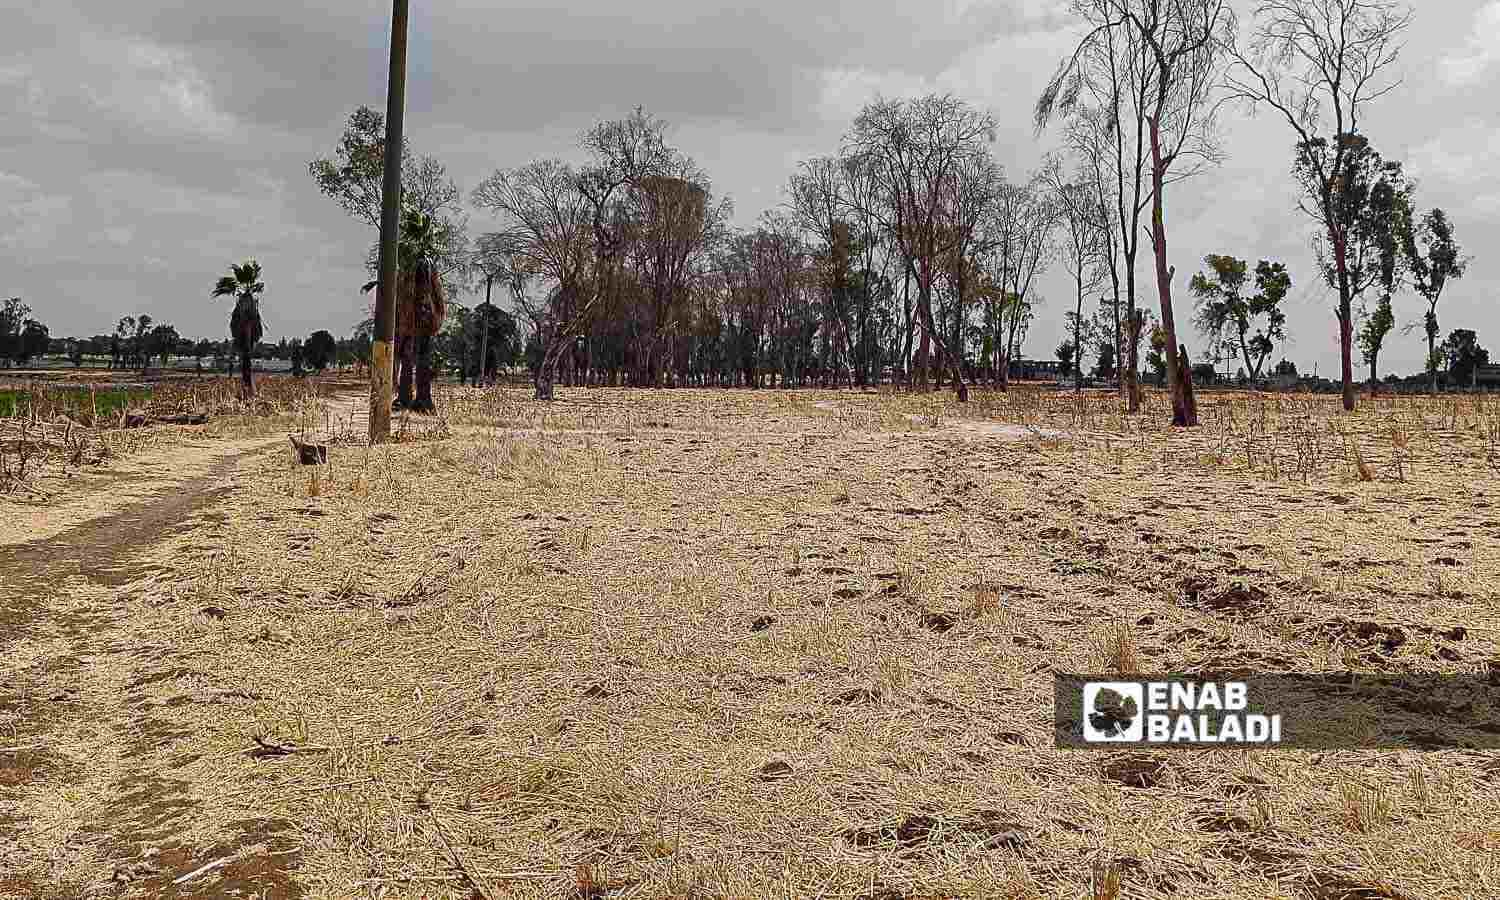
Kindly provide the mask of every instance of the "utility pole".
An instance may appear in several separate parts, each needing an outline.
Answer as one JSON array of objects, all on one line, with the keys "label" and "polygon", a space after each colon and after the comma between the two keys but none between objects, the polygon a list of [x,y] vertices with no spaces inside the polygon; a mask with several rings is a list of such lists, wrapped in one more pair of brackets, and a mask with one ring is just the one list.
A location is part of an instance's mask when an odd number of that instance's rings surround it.
[{"label": "utility pole", "polygon": [[393,0],[393,8],[384,154],[383,186],[379,257],[379,271],[371,362],[371,388],[369,424],[369,441],[372,446],[389,440],[394,387],[393,354],[397,276],[397,248],[401,186],[401,167],[404,147],[403,128],[409,0]]}]

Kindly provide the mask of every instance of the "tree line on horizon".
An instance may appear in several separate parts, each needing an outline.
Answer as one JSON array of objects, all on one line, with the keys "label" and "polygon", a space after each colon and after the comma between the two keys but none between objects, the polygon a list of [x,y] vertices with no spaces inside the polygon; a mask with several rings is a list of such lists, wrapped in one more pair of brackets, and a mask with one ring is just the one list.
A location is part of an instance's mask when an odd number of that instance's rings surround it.
[{"label": "tree line on horizon", "polygon": [[[1174,423],[1197,424],[1192,379],[1233,358],[1249,384],[1265,378],[1275,349],[1287,341],[1284,302],[1293,277],[1276,261],[1214,253],[1189,281],[1193,327],[1206,339],[1208,357],[1193,366],[1177,323],[1165,209],[1170,188],[1223,160],[1214,114],[1227,101],[1272,110],[1294,136],[1291,174],[1303,197],[1298,207],[1316,227],[1317,275],[1332,291],[1345,408],[1354,408],[1353,354],[1358,349],[1377,386],[1379,356],[1397,322],[1391,300],[1406,288],[1421,298],[1428,374],[1433,389],[1443,363],[1469,372],[1488,359],[1471,330],[1455,329],[1441,345],[1437,301],[1467,265],[1443,210],[1419,211],[1400,162],[1384,160],[1359,128],[1368,106],[1398,85],[1390,72],[1412,12],[1393,0],[1266,0],[1257,7],[1247,43],[1226,0],[1071,0],[1071,12],[1089,28],[1035,103],[1035,132],[1058,131],[1060,143],[1037,170],[1013,181],[993,157],[996,117],[950,95],[875,100],[862,109],[831,154],[802,162],[785,186],[784,201],[749,228],[732,227],[732,206],[696,161],[666,140],[666,124],[643,110],[593,126],[580,137],[581,163],[551,157],[497,170],[467,195],[468,204],[500,221],[499,229],[472,237],[465,197],[440,160],[402,148],[402,206],[434,224],[425,255],[452,297],[473,291],[482,301],[455,307],[434,347],[440,365],[477,379],[525,359],[544,397],[553,384],[859,386],[887,377],[919,390],[951,388],[962,398],[977,383],[1005,389],[1038,309],[1037,278],[1051,266],[1066,269],[1071,289],[1064,315],[1069,336],[1056,353],[1066,369],[1117,375],[1122,401],[1135,412],[1143,361],[1172,394]],[[317,187],[372,231],[367,267],[375,267],[384,159],[384,117],[362,106],[350,117],[334,153],[308,165]],[[133,333],[111,335],[111,358],[141,359],[179,339],[141,315]],[[331,352],[358,355],[371,333],[368,318]]]}]

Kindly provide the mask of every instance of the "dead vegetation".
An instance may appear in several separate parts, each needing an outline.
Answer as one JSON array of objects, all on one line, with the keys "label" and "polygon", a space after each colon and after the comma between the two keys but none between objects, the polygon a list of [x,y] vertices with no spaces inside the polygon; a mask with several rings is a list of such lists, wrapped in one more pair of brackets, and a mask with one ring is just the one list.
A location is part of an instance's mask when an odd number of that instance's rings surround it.
[{"label": "dead vegetation", "polygon": [[[510,390],[447,390],[441,420],[412,420],[405,440],[373,449],[358,442],[355,417],[327,408],[305,430],[329,448],[327,464],[300,465],[286,445],[255,460],[207,518],[140,553],[141,576],[118,588],[72,584],[53,602],[57,629],[11,650],[0,687],[0,735],[10,733],[60,682],[43,664],[66,654],[77,704],[11,744],[44,746],[1,758],[0,815],[33,826],[0,838],[0,858],[37,884],[97,885],[150,845],[174,857],[117,883],[120,895],[141,896],[188,874],[206,891],[233,884],[276,897],[726,897],[1455,898],[1500,895],[1494,758],[1465,750],[1406,751],[1093,753],[1052,749],[1052,671],[1493,671],[1499,664],[1500,522],[1490,412],[1482,399],[1373,401],[1346,418],[1331,399],[1209,394],[1199,398],[1205,428],[1186,434],[1115,414],[1113,398],[1021,390],[959,406],[935,398],[828,393],[562,391],[550,407]],[[159,777],[130,795],[158,827],[141,839],[139,814],[114,805],[127,779]],[[102,817],[108,858],[78,849],[77,836]],[[282,822],[266,847],[236,822]],[[109,723],[142,739],[114,747],[94,723]]]},{"label": "dead vegetation", "polygon": [[[260,393],[252,402],[241,399],[235,379],[174,379],[154,385],[119,386],[111,385],[64,386],[23,383],[12,388],[11,415],[0,417],[0,498],[9,495],[29,501],[48,501],[75,476],[159,448],[195,439],[270,434],[287,427],[303,427],[320,416],[318,383],[310,379],[266,376],[259,383]],[[126,402],[119,402],[127,387],[133,387]]]}]

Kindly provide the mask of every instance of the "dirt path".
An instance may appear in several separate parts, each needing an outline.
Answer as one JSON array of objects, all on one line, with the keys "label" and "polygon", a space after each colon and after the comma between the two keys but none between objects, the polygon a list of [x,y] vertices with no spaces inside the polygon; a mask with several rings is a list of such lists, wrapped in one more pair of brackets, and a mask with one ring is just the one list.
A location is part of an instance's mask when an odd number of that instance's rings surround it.
[{"label": "dirt path", "polygon": [[[194,760],[170,758],[161,748],[180,735],[146,696],[146,688],[185,671],[182,655],[126,627],[128,590],[160,572],[148,562],[156,548],[183,532],[224,519],[212,507],[233,492],[243,464],[287,445],[280,436],[179,446],[133,458],[124,472],[108,475],[109,491],[78,491],[47,510],[40,527],[26,528],[26,516],[15,517],[0,534],[0,729],[0,898],[100,895],[156,897],[223,896],[232,891],[282,898],[301,895],[289,875],[301,853],[285,836],[286,823],[250,820],[234,823],[237,834],[208,846],[183,839],[199,814],[189,781],[175,775]],[[68,866],[38,873],[38,863],[70,850]],[[215,867],[180,884],[176,881],[212,860]],[[60,780],[71,785],[65,793],[45,787]]]}]

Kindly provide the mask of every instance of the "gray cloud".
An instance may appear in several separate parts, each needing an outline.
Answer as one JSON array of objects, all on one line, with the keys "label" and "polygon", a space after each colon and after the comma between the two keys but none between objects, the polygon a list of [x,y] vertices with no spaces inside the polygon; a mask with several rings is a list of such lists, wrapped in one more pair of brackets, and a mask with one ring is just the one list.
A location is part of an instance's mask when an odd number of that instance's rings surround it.
[{"label": "gray cloud", "polygon": [[[388,13],[381,2],[222,2],[63,0],[10,15],[0,45],[0,253],[7,281],[0,290],[25,297],[59,333],[95,333],[125,314],[148,312],[194,334],[219,334],[227,311],[207,299],[212,280],[232,261],[255,255],[266,267],[270,333],[302,336],[318,327],[347,332],[365,307],[358,288],[370,235],[311,187],[306,162],[331,150],[344,120],[355,105],[383,105]],[[641,103],[673,124],[673,136],[736,201],[737,219],[747,225],[774,203],[798,159],[831,151],[857,108],[876,95],[950,90],[995,110],[1003,125],[995,152],[1015,178],[1036,164],[1051,138],[1030,132],[1029,106],[1071,39],[1059,0],[930,0],[920,3],[826,0],[582,2],[435,0],[414,5],[408,118],[413,145],[444,160],[466,191],[492,170],[544,155],[574,156],[579,131]],[[1500,117],[1489,100],[1500,67],[1492,33],[1496,4],[1462,0],[1438,15],[1420,7],[1407,52],[1408,81],[1368,122],[1375,144],[1421,179],[1420,202],[1450,209],[1465,244],[1477,250],[1500,240],[1500,181],[1493,163],[1500,146]],[[1283,126],[1265,116],[1226,120],[1227,166],[1176,188],[1167,203],[1179,293],[1206,252],[1284,259],[1297,279],[1291,358],[1327,373],[1336,363],[1332,323],[1287,176],[1290,139]],[[1497,286],[1493,267],[1483,257],[1443,301],[1443,324],[1499,333],[1500,317],[1483,302]],[[1031,332],[1029,353],[1046,357],[1060,339],[1067,284],[1056,272],[1042,285],[1049,303]],[[1390,366],[1412,370],[1422,359],[1416,339],[1397,335],[1385,355]],[[1402,299],[1397,317],[1415,317],[1414,300]]]}]

